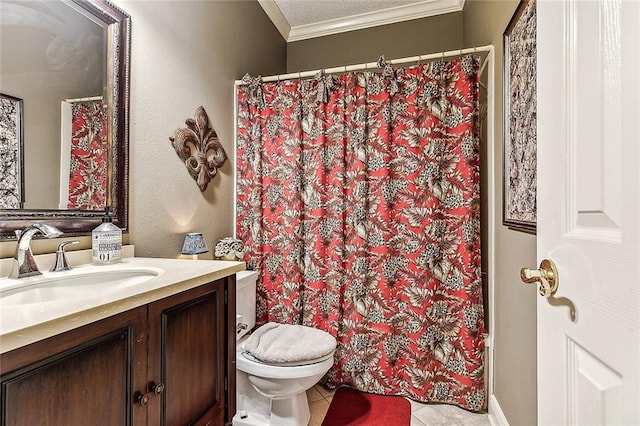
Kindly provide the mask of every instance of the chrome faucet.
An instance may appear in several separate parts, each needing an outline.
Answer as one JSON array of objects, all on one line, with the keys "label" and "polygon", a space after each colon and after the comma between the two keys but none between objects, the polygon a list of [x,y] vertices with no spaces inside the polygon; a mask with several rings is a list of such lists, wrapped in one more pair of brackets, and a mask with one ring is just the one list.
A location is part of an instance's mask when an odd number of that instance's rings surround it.
[{"label": "chrome faucet", "polygon": [[65,247],[68,245],[73,245],[81,243],[77,240],[70,241],[66,241],[59,244],[56,252],[55,257],[54,264],[50,270],[50,272],[56,272],[70,270],[71,268],[66,256]]},{"label": "chrome faucet", "polygon": [[41,223],[27,226],[24,230],[15,232],[18,238],[15,259],[17,260],[18,266],[17,278],[21,278],[41,274],[33,256],[30,244],[33,236],[37,233],[41,233],[48,238],[56,238],[63,234],[60,230],[53,226]]}]

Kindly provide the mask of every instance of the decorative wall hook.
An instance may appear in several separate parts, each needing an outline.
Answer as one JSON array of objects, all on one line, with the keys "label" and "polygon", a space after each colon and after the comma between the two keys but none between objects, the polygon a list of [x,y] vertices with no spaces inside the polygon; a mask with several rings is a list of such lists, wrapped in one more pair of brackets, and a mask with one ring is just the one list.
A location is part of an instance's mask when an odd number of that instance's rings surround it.
[{"label": "decorative wall hook", "polygon": [[187,128],[177,129],[172,137],[169,138],[177,154],[184,162],[190,175],[195,179],[200,190],[205,191],[210,180],[216,176],[218,168],[222,166],[227,158],[225,151],[219,141],[216,133],[209,123],[208,115],[201,105],[196,111],[195,115],[195,119],[188,118],[185,122]]}]

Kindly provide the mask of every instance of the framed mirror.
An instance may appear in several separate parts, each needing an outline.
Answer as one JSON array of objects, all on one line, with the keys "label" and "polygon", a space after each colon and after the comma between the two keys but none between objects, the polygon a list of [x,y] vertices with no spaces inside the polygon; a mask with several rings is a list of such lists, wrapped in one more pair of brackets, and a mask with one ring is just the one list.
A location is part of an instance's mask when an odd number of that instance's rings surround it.
[{"label": "framed mirror", "polygon": [[[59,228],[66,236],[87,234],[100,223],[107,206],[114,215],[114,223],[125,231],[128,225],[128,168],[130,16],[107,0],[1,0],[0,8],[0,93],[9,99],[20,99],[22,150],[0,158],[0,195],[11,182],[20,187],[20,200],[10,209],[7,204],[0,205],[0,240],[15,239],[15,231],[35,222],[45,222]],[[9,139],[17,137],[10,131],[0,134],[0,154],[5,153]],[[0,118],[0,128],[12,127],[13,121],[3,108]]]}]

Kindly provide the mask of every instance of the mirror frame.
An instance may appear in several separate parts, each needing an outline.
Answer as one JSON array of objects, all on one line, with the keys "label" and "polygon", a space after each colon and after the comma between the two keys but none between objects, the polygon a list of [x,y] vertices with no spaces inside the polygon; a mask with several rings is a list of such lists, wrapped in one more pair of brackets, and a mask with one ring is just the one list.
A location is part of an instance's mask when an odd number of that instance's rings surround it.
[{"label": "mirror frame", "polygon": [[[107,174],[107,190],[106,203],[113,215],[113,223],[124,231],[128,230],[128,160],[129,126],[129,85],[131,17],[108,0],[71,0],[72,3],[80,7],[95,19],[107,25],[107,78],[105,92],[105,102],[107,106],[108,151]],[[104,215],[104,210],[85,211],[48,209],[44,210],[14,210],[0,210],[0,240],[15,240],[15,230],[20,230],[33,223],[45,222],[58,228],[67,236],[87,235],[101,223],[101,219]]]}]

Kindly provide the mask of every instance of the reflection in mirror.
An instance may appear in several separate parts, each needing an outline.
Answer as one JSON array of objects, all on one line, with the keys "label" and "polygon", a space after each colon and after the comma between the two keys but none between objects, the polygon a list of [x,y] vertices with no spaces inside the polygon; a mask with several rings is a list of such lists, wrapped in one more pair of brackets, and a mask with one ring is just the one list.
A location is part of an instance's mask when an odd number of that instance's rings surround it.
[{"label": "reflection in mirror", "polygon": [[107,162],[107,139],[106,118],[104,112],[104,106],[102,96],[73,99],[68,99],[62,102],[62,127],[60,169],[60,204],[59,209],[103,210],[106,204]]},{"label": "reflection in mirror", "polygon": [[23,131],[22,120],[23,100],[0,93],[0,209],[19,209],[23,207]]},{"label": "reflection in mirror", "polygon": [[85,234],[98,224],[106,206],[115,214],[115,223],[126,230],[127,221],[128,84],[130,17],[107,0],[37,0],[29,1],[1,0],[0,6],[0,93],[23,99],[23,155],[22,208],[0,210],[0,238],[13,238],[13,229],[19,229],[34,221],[44,221],[56,225],[68,235]]},{"label": "reflection in mirror", "polygon": [[106,24],[94,21],[81,9],[60,1],[2,1],[1,19],[2,34],[0,45],[2,60],[0,64],[1,92],[22,99],[24,104],[24,159],[26,166],[24,179],[25,189],[23,196],[25,209],[59,209],[61,146],[61,132],[62,128],[61,103],[64,99],[102,96],[106,80]]}]

